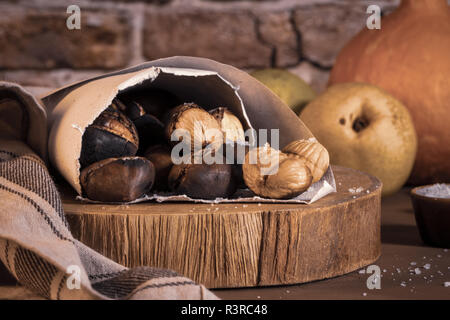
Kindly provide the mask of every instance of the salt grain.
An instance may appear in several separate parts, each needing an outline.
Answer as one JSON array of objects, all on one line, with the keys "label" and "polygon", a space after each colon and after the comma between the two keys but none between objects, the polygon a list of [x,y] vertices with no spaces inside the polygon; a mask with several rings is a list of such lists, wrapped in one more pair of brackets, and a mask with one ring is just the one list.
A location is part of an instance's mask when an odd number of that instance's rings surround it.
[{"label": "salt grain", "polygon": [[444,287],[450,287],[450,282],[444,282]]},{"label": "salt grain", "polygon": [[361,187],[353,187],[355,188],[350,188],[347,190],[351,193],[359,193],[363,191],[365,189]]},{"label": "salt grain", "polygon": [[411,262],[410,265],[414,266],[418,263],[415,262]]},{"label": "salt grain", "polygon": [[366,294],[365,292],[361,295],[366,296],[367,296],[367,292]]},{"label": "salt grain", "polygon": [[403,287],[406,287],[406,283],[405,282],[401,282],[401,284],[399,284]]},{"label": "salt grain", "polygon": [[422,267],[425,268],[427,270],[428,270],[432,267],[431,266],[430,264],[426,264]]},{"label": "salt grain", "polygon": [[419,189],[415,192],[420,195],[428,197],[439,198],[450,198],[450,184],[441,184],[437,183],[428,187]]},{"label": "salt grain", "polygon": [[417,275],[422,273],[420,269],[419,268],[415,268],[414,271],[416,275],[417,273]]}]

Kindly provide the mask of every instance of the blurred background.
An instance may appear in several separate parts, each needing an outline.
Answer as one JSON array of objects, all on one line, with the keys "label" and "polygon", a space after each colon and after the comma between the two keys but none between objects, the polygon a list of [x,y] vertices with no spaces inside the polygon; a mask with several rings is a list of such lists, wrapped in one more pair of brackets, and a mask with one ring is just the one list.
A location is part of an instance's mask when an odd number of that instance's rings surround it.
[{"label": "blurred background", "polygon": [[[383,14],[388,14],[398,6],[399,1],[389,0],[366,1],[356,0],[263,0],[245,1],[209,0],[96,0],[92,1],[14,0],[0,0],[0,80],[14,81],[26,86],[49,88],[55,88],[111,70],[123,68],[149,60],[176,55],[190,55],[208,57],[249,71],[266,67],[286,68],[301,77],[319,92],[325,88],[331,68],[338,53],[348,40],[364,27],[368,16],[366,10],[369,4],[379,4]],[[66,12],[68,5],[77,4],[81,10],[81,30],[67,30],[66,19],[71,15]]]}]

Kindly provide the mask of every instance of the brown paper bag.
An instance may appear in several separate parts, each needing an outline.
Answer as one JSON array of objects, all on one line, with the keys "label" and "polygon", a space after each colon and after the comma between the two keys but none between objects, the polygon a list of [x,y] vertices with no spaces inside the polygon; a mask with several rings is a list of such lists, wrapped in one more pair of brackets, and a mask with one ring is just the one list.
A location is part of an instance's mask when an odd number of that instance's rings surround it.
[{"label": "brown paper bag", "polygon": [[[268,129],[268,141],[271,141],[270,129],[279,129],[279,147],[281,148],[294,140],[314,138],[310,131],[301,121],[280,99],[261,83],[246,73],[236,68],[207,59],[190,57],[172,57],[149,62],[127,69],[115,72],[67,86],[41,98],[50,112],[49,123],[49,139],[48,150],[50,159],[53,164],[77,192],[81,197],[82,193],[79,179],[80,173],[79,159],[84,130],[109,106],[118,93],[138,86],[164,89],[175,94],[183,101],[194,102],[211,109],[221,106],[226,106],[238,116],[246,129]],[[163,201],[227,202],[231,201],[290,202],[310,203],[336,190],[334,178],[330,168],[323,178],[298,197],[286,200],[257,198],[249,191],[240,191],[230,199],[203,200],[190,198],[184,195],[147,195],[136,201],[154,200]]]}]

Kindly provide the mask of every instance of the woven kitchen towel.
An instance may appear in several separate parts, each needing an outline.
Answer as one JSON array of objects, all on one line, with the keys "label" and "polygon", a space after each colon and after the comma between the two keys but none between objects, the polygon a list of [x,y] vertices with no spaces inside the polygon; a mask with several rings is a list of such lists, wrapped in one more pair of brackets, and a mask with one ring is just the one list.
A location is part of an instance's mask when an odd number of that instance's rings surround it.
[{"label": "woven kitchen towel", "polygon": [[64,214],[60,197],[43,160],[45,156],[42,140],[46,133],[45,112],[39,102],[23,89],[10,83],[0,82],[0,259],[12,275],[22,284],[37,294],[50,299],[217,299],[217,297],[204,287],[169,270],[146,267],[128,269],[106,258],[73,238]]}]

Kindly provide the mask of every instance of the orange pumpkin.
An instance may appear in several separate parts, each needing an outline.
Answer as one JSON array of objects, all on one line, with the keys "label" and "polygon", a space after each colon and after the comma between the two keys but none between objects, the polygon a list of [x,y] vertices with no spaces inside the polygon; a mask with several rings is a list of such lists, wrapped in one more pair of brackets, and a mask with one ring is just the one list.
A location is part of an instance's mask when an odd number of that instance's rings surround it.
[{"label": "orange pumpkin", "polygon": [[418,151],[414,167],[409,181],[414,184],[421,184],[437,182],[450,182],[450,10],[446,0],[403,0],[396,11],[381,20],[381,30],[364,28],[359,34],[350,41],[340,53],[330,75],[329,85],[342,82],[366,82],[383,88],[406,105],[412,116],[418,136]]}]

